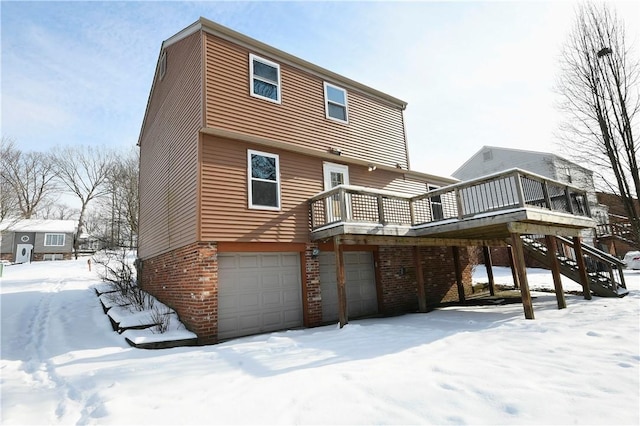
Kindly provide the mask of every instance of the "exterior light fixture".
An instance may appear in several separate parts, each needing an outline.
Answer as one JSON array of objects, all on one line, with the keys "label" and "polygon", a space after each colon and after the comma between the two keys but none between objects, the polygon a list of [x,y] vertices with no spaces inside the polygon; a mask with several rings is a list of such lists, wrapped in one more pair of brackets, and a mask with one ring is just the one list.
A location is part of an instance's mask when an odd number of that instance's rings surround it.
[{"label": "exterior light fixture", "polygon": [[339,148],[331,147],[330,146],[329,151],[328,149],[329,153],[336,155],[341,155],[342,153],[342,152]]},{"label": "exterior light fixture", "polygon": [[368,166],[368,170],[369,172],[373,171],[377,169],[376,165],[372,164],[369,164]]}]

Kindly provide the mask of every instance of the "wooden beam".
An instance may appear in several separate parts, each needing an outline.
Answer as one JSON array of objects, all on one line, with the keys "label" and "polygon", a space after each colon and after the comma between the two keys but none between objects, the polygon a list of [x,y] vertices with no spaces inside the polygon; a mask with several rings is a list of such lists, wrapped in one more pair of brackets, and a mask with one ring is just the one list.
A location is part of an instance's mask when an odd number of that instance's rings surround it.
[{"label": "wooden beam", "polygon": [[584,298],[588,300],[592,299],[590,288],[590,284],[587,273],[586,265],[585,265],[581,239],[580,237],[574,237],[573,240],[574,246],[574,250],[581,283],[583,287]]},{"label": "wooden beam", "polygon": [[453,245],[452,249],[454,266],[456,278],[458,294],[459,296],[459,302],[463,302],[466,300],[463,282],[462,272],[461,268],[460,261],[459,247]]},{"label": "wooden beam", "polygon": [[349,245],[379,245],[412,246],[458,246],[463,247],[488,245],[489,246],[506,246],[507,244],[503,239],[491,240],[465,239],[437,238],[419,237],[401,237],[385,236],[363,235],[355,235],[351,234],[340,237],[342,244]]},{"label": "wooden beam", "polygon": [[506,226],[510,233],[544,235],[550,235],[570,237],[576,236],[580,236],[582,229],[578,228],[571,228],[560,226],[546,225],[529,223],[519,222],[511,222]]},{"label": "wooden beam", "polygon": [[417,291],[418,302],[419,312],[427,312],[426,294],[424,284],[424,277],[421,260],[420,254],[420,250],[419,246],[414,246],[414,259],[416,271]]},{"label": "wooden beam", "polygon": [[493,296],[495,295],[495,284],[493,272],[492,267],[492,263],[490,249],[488,246],[483,246],[483,256],[489,282],[489,287],[490,295]]},{"label": "wooden beam", "polygon": [[334,249],[336,264],[337,292],[338,296],[338,313],[340,328],[344,327],[348,323],[347,308],[346,289],[344,265],[344,259],[342,245],[340,241],[340,237],[334,237]]},{"label": "wooden beam", "polygon": [[551,235],[546,235],[547,254],[550,264],[555,290],[558,309],[562,309],[566,308],[566,302],[561,281],[559,261],[557,257],[557,246],[556,237]]},{"label": "wooden beam", "polygon": [[508,246],[507,247],[507,252],[509,260],[510,266],[515,289],[519,289],[520,287],[520,282],[516,268],[516,264],[512,246],[510,245]]},{"label": "wooden beam", "polygon": [[526,272],[526,268],[522,241],[519,234],[513,233],[511,237],[515,263],[516,268],[519,277],[521,294],[525,316],[526,319],[535,319],[532,303]]}]

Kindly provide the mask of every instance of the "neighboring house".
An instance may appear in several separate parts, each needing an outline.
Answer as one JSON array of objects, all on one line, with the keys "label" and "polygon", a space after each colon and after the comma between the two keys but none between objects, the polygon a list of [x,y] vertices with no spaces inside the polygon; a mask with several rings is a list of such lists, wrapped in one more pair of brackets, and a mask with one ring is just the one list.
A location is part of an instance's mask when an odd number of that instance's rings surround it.
[{"label": "neighboring house", "polygon": [[[619,196],[614,194],[598,192],[597,196],[599,203],[608,207],[608,216],[606,221],[597,223],[598,237],[600,244],[604,246],[609,253],[622,258],[627,252],[640,250],[640,248],[631,235],[631,224],[624,207]],[[637,199],[634,200],[636,211],[640,211],[640,201]]]},{"label": "neighboring house", "polygon": [[[491,146],[484,146],[451,174],[454,177],[461,180],[467,180],[514,168],[526,170],[576,187],[585,190],[587,193],[591,215],[600,225],[608,222],[607,206],[599,203],[596,193],[592,171],[586,168],[553,153],[541,152]],[[593,238],[596,234],[587,236]]]},{"label": "neighboring house", "polygon": [[6,220],[0,223],[0,258],[15,263],[24,263],[32,261],[71,259],[73,251],[73,243],[78,221],[72,220],[21,219],[23,220]]},{"label": "neighboring house", "polygon": [[[140,155],[139,282],[143,288],[177,311],[183,323],[198,335],[200,343],[212,343],[224,339],[280,329],[317,326],[329,322],[345,323],[348,318],[422,311],[443,302],[462,301],[471,293],[471,272],[466,246],[505,245],[508,237],[519,239],[521,229],[577,235],[581,229],[596,226],[579,205],[585,194],[561,187],[567,203],[559,207],[516,193],[509,196],[514,205],[489,199],[481,206],[468,199],[455,179],[410,171],[403,113],[407,103],[202,18],[162,43],[139,139]],[[540,188],[553,184],[539,177],[526,181]],[[534,317],[529,298],[523,297],[527,319]],[[492,182],[522,178],[518,171],[505,178],[497,175]],[[464,182],[468,191],[475,187]],[[497,216],[498,209],[509,209]]]}]

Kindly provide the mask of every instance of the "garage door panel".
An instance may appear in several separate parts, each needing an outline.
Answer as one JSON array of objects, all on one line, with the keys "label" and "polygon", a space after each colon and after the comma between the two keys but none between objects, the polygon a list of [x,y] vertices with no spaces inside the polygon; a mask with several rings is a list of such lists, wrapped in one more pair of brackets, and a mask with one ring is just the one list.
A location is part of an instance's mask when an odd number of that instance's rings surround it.
[{"label": "garage door panel", "polygon": [[[281,283],[281,279],[280,275],[271,273],[269,274],[264,273],[261,278],[261,286],[263,290],[278,289],[282,286]],[[258,270],[256,273],[260,273]]]},{"label": "garage door panel", "polygon": [[[347,301],[347,309],[349,317],[356,317],[374,314],[378,312],[377,293],[372,252],[344,252],[345,274]],[[338,319],[338,303],[335,264],[335,254],[331,252],[320,253],[320,274],[322,301],[322,313],[323,321],[333,321]]]},{"label": "garage door panel", "polygon": [[276,307],[282,305],[282,300],[281,293],[273,291],[271,292],[262,292],[262,307],[267,309],[276,306]]},{"label": "garage door panel", "polygon": [[259,265],[259,261],[257,256],[255,255],[248,255],[244,254],[246,255],[239,255],[237,259],[237,267],[240,268],[257,268]]},{"label": "garage door panel", "polygon": [[218,338],[222,339],[301,326],[303,322],[300,269],[300,257],[298,253],[224,253],[219,255],[219,271]]}]

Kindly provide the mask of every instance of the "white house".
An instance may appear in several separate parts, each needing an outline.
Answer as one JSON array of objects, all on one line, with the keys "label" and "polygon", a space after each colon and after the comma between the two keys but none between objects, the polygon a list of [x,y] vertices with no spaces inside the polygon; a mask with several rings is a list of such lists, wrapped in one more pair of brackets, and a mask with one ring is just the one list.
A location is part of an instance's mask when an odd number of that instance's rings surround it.
[{"label": "white house", "polygon": [[451,174],[452,176],[463,181],[514,168],[522,169],[562,182],[566,183],[586,191],[592,216],[600,224],[608,223],[608,208],[604,205],[598,203],[594,183],[592,171],[564,158],[552,153],[523,150],[491,146],[484,146]]}]

